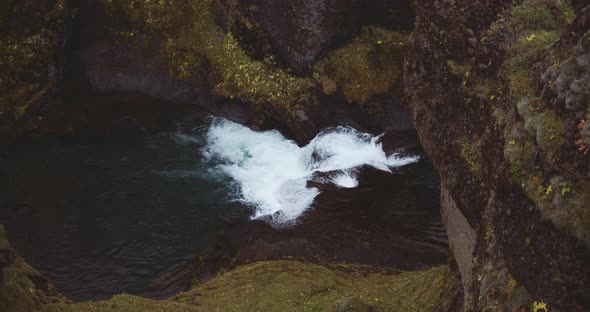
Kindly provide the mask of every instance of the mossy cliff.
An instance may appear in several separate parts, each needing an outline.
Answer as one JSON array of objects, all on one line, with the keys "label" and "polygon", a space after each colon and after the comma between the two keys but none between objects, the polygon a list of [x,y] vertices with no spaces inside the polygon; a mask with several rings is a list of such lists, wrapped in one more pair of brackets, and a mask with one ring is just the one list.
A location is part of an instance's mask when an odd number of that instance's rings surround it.
[{"label": "mossy cliff", "polygon": [[590,274],[588,253],[590,245],[589,174],[590,161],[578,143],[584,132],[578,128],[581,120],[589,117],[588,91],[590,87],[588,76],[590,8],[579,2],[543,0],[497,1],[455,1],[452,6],[442,1],[417,1],[417,27],[409,41],[404,73],[405,91],[421,141],[440,174],[443,191],[442,208],[449,230],[449,240],[463,278],[466,310],[498,310],[514,311],[534,304],[546,304],[549,310],[584,311],[590,307]]},{"label": "mossy cliff", "polygon": [[[395,10],[383,10],[382,20],[374,24],[352,13],[362,1],[287,1],[286,7],[254,0],[219,1],[209,0],[124,1],[106,0],[84,10],[67,9],[63,1],[7,1],[0,6],[1,43],[0,121],[28,120],[48,102],[59,86],[60,60],[68,17],[79,14],[92,18],[77,19],[76,26],[94,23],[87,31],[77,33],[79,45],[72,48],[83,56],[82,71],[93,92],[132,91],[173,101],[182,100],[225,116],[220,107],[242,107],[253,116],[239,121],[261,128],[279,125],[289,130],[292,137],[304,143],[325,126],[348,124],[377,131],[393,127],[386,111],[405,98],[424,148],[440,173],[442,213],[465,295],[465,311],[537,310],[542,306],[561,311],[590,311],[590,209],[590,160],[585,147],[590,143],[590,116],[590,9],[588,0],[414,0],[416,20],[412,35],[406,23],[389,23],[398,17]],[[130,310],[193,310],[220,304],[236,305],[226,309],[252,308],[254,304],[266,304],[263,298],[243,297],[274,290],[284,310],[300,308],[335,309],[344,302],[400,311],[422,309],[411,305],[440,297],[438,286],[414,301],[394,285],[403,284],[409,289],[419,282],[428,286],[441,278],[446,269],[390,276],[359,276],[296,262],[257,263],[232,272],[168,301],[157,302],[125,295],[104,302],[75,305],[31,301],[43,309]],[[280,293],[268,285],[277,285],[275,278],[286,278],[294,288]],[[38,298],[33,278],[15,284]],[[351,24],[339,31],[332,12],[341,12]],[[12,265],[30,277],[36,274],[17,261]],[[226,287],[243,289],[223,300]],[[290,267],[306,273],[291,281],[295,273]],[[325,278],[308,281],[311,274]],[[277,274],[269,275],[260,272],[261,268]],[[407,301],[393,302],[397,295]],[[28,294],[17,290],[15,297]],[[266,285],[256,284],[259,277]]]},{"label": "mossy cliff", "polygon": [[50,283],[15,254],[11,252],[11,262],[4,268],[0,282],[0,310],[15,312],[44,311],[48,312],[69,311],[228,311],[448,311],[457,303],[453,301],[457,296],[457,276],[444,266],[424,271],[403,273],[396,275],[372,274],[364,274],[295,261],[279,261],[259,262],[239,267],[167,300],[158,301],[125,294],[118,295],[107,301],[79,303],[73,304],[58,294]]},{"label": "mossy cliff", "polygon": [[[304,141],[327,125],[318,125],[320,121],[335,124],[329,115],[336,110],[355,111],[349,117],[358,122],[358,115],[383,112],[383,106],[399,105],[403,58],[406,37],[404,28],[387,25],[364,25],[360,19],[354,19],[357,24],[348,25],[345,39],[334,40],[333,25],[317,34],[318,38],[323,38],[323,53],[316,52],[307,66],[309,70],[298,72],[296,64],[291,64],[267,46],[260,46],[251,36],[260,36],[263,26],[256,27],[254,17],[246,18],[256,6],[235,6],[231,3],[207,0],[135,1],[104,1],[104,18],[99,19],[107,33],[100,39],[104,44],[104,37],[111,37],[110,51],[147,51],[165,59],[167,70],[158,74],[178,83],[179,88],[199,89],[199,93],[205,93],[212,89],[215,102],[244,104],[250,112],[255,112],[253,121],[247,123],[256,124],[268,119],[274,120],[290,129],[296,138]],[[196,97],[190,101],[204,108],[215,110],[216,106],[203,103],[203,98]],[[288,13],[284,7],[277,7],[269,19]],[[144,84],[134,90],[150,94],[152,84]],[[106,73],[102,78],[92,79],[91,84],[101,86],[110,73]],[[110,83],[107,88],[98,87],[102,91],[125,90]],[[124,59],[128,62],[149,62],[139,57],[135,60],[131,57]],[[326,19],[334,18],[332,11],[322,11]],[[352,10],[343,4],[333,10]],[[240,27],[236,26],[235,16],[243,16],[239,19]],[[384,97],[394,97],[386,101],[374,101]],[[100,59],[94,58],[87,61],[101,63]],[[300,9],[293,3],[293,10]],[[144,52],[133,52],[139,56]],[[145,77],[135,78],[144,81]],[[330,106],[340,102],[336,107]]]},{"label": "mossy cliff", "polygon": [[27,118],[27,113],[36,113],[50,102],[55,95],[60,83],[61,65],[59,59],[65,40],[66,27],[70,13],[65,0],[53,1],[8,1],[0,3],[0,126],[22,121]]}]

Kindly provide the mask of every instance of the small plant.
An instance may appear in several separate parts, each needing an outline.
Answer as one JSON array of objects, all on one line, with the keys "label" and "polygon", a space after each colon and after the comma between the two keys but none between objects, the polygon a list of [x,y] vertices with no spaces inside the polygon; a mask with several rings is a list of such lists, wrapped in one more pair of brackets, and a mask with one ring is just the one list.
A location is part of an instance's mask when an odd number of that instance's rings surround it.
[{"label": "small plant", "polygon": [[553,190],[552,185],[549,185],[546,190],[545,193],[546,196],[548,196],[552,194],[553,192]]},{"label": "small plant", "polygon": [[552,194],[553,192],[553,190],[552,185],[550,185],[545,188],[544,186],[540,185],[537,188],[537,193],[542,196],[548,196]]},{"label": "small plant", "polygon": [[570,185],[570,183],[568,182],[562,182],[558,184],[561,189],[561,192],[560,192],[562,196],[566,196],[567,194],[571,192]]},{"label": "small plant", "polygon": [[535,301],[531,306],[530,310],[533,312],[546,312],[548,311],[547,304],[543,302],[539,302]]}]

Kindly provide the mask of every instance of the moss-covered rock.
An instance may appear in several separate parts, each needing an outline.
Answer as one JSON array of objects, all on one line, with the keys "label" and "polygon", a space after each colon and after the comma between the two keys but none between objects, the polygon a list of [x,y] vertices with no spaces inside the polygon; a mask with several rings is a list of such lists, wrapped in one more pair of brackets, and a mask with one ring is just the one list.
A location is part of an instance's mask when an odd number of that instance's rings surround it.
[{"label": "moss-covered rock", "polygon": [[[472,257],[455,250],[463,276],[469,278],[465,301],[466,309],[477,311],[526,309],[535,302],[551,309],[587,311],[590,276],[587,266],[589,212],[587,198],[589,163],[576,144],[582,137],[577,127],[582,118],[587,118],[589,103],[585,100],[588,70],[586,59],[590,46],[585,38],[588,34],[590,9],[579,10],[576,17],[569,1],[537,0],[511,1],[458,1],[451,4],[442,0],[417,0],[418,12],[416,30],[408,41],[408,51],[405,62],[404,83],[414,121],[424,147],[439,172],[447,194],[443,206],[453,202],[469,224],[469,229],[477,233],[477,243]],[[463,241],[467,235],[457,230],[449,232],[450,246]],[[504,305],[514,297],[513,305]]]},{"label": "moss-covered rock", "polygon": [[431,311],[448,309],[453,297],[453,287],[457,286],[458,281],[446,266],[425,271],[404,273],[397,275],[370,274],[365,276],[357,273],[347,273],[317,265],[291,261],[273,261],[257,263],[238,268],[188,292],[177,296],[174,300],[197,304],[206,311],[222,310],[227,311],[335,311],[345,299],[353,296],[358,298],[378,311]]},{"label": "moss-covered rock", "polygon": [[214,21],[210,0],[188,1],[177,0],[156,2],[133,1],[126,3],[108,1],[108,11],[114,22],[126,21],[130,25],[124,25],[125,31],[117,31],[120,36],[134,40],[144,40],[156,44],[169,61],[171,74],[181,79],[189,79],[195,75],[199,67],[207,64],[210,68],[210,80],[218,94],[231,99],[236,98],[256,105],[276,105],[289,111],[306,101],[315,83],[310,79],[297,77],[275,66],[271,57],[263,61],[254,60],[244,51],[232,34],[224,31]]},{"label": "moss-covered rock", "polygon": [[0,28],[6,28],[0,38],[0,121],[13,121],[21,119],[33,108],[37,108],[54,95],[59,83],[59,68],[57,62],[59,54],[65,40],[65,25],[68,14],[68,7],[65,0],[61,0],[48,4],[37,1],[4,2],[0,8]]},{"label": "moss-covered rock", "polygon": [[[272,261],[249,264],[220,275],[207,282],[167,300],[158,301],[124,294],[115,296],[110,300],[72,304],[56,293],[53,287],[19,257],[15,256],[15,261],[4,271],[0,285],[0,307],[2,311],[21,312],[30,311],[63,312],[120,311],[172,311],[176,312],[193,311],[334,311],[356,311],[349,308],[369,307],[374,311],[448,311],[453,303],[459,289],[459,282],[456,275],[445,266],[423,271],[402,273],[397,275],[351,273],[318,265],[294,261]],[[42,283],[46,287],[41,289]]]},{"label": "moss-covered rock", "polygon": [[314,65],[314,77],[300,76],[278,64],[276,55],[269,51],[256,58],[243,47],[231,28],[224,29],[217,23],[212,0],[191,1],[175,0],[150,2],[140,1],[120,2],[107,0],[107,6],[114,32],[123,40],[128,40],[132,44],[143,44],[154,46],[167,58],[172,76],[179,79],[190,80],[205,66],[209,82],[217,95],[251,104],[261,112],[283,113],[291,118],[296,118],[296,112],[314,110],[325,95],[330,95],[341,89],[347,101],[361,105],[378,95],[386,95],[394,90],[401,75],[405,41],[406,37],[398,32],[380,27],[365,27],[344,47],[327,53],[326,57]]},{"label": "moss-covered rock", "polygon": [[[568,25],[574,18],[573,9],[565,2],[557,2],[545,0],[530,0],[513,6],[503,13],[500,17],[490,28],[488,35],[492,38],[502,37],[507,50],[507,56],[502,67],[502,72],[507,77],[520,119],[504,122],[511,127],[524,127],[529,137],[515,140],[509,136],[505,136],[505,150],[509,160],[513,178],[517,178],[516,183],[522,186],[529,198],[535,202],[544,216],[550,219],[558,226],[583,239],[589,238],[588,231],[580,225],[588,223],[590,216],[584,209],[578,209],[576,205],[584,206],[581,195],[571,193],[566,199],[557,191],[559,183],[582,183],[583,177],[567,168],[567,159],[564,153],[573,140],[565,129],[568,122],[576,117],[566,112],[567,108],[564,102],[547,101],[547,96],[540,97],[537,90],[538,75],[543,66],[543,54],[553,43],[557,42]],[[568,71],[570,67],[551,64],[549,71],[554,71],[558,68]],[[551,62],[560,63],[559,57],[553,56]],[[557,77],[545,81],[550,84],[558,81]],[[556,84],[553,89],[560,90],[565,88]],[[578,101],[570,101],[570,111],[574,110],[573,103]],[[572,199],[577,204],[565,204]],[[586,110],[582,106],[576,110]],[[503,30],[503,35],[497,32]],[[575,76],[573,72],[568,73]]]},{"label": "moss-covered rock", "polygon": [[28,311],[43,311],[51,309],[46,309],[47,305],[54,303],[69,303],[67,299],[59,295],[52,283],[45,278],[37,271],[29,265],[20,257],[11,250],[9,254],[9,263],[5,266],[1,266],[0,285],[0,311],[8,311],[21,312]]},{"label": "moss-covered rock", "polygon": [[322,86],[325,94],[333,94],[337,89],[341,89],[348,102],[363,105],[374,96],[386,94],[393,91],[401,77],[405,42],[407,37],[397,32],[376,27],[364,27],[356,37],[347,45],[330,53],[327,57],[316,64],[314,76]]}]

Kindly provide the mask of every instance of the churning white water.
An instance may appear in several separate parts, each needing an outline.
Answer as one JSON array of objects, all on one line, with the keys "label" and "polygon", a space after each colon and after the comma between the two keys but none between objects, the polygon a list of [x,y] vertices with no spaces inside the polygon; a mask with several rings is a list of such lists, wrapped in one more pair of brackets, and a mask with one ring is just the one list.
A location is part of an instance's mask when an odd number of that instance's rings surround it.
[{"label": "churning white water", "polygon": [[315,198],[321,192],[316,188],[307,186],[307,181],[312,180],[317,173],[328,173],[329,178],[323,178],[322,183],[331,183],[339,187],[352,188],[358,186],[356,168],[365,164],[384,171],[418,161],[419,156],[401,157],[397,154],[387,156],[379,142],[380,137],[358,132],[351,128],[338,127],[326,130],[319,134],[306,146],[300,147],[294,142],[285,138],[277,131],[256,132],[246,127],[222,118],[215,118],[206,135],[206,145],[204,149],[204,155],[207,159],[219,161],[223,163],[217,167],[232,178],[239,184],[239,200],[255,207],[254,218],[267,218],[277,225],[292,222],[311,206]]}]

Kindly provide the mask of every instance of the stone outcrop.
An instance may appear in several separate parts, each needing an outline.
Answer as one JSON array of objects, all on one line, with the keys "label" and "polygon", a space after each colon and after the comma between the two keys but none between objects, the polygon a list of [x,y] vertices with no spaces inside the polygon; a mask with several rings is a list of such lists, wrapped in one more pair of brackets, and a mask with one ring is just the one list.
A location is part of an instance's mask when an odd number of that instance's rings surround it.
[{"label": "stone outcrop", "polygon": [[408,103],[423,146],[441,175],[443,215],[447,221],[449,240],[465,286],[465,310],[502,310],[513,311],[535,305],[566,311],[584,311],[588,309],[590,280],[588,258],[590,214],[588,210],[589,159],[579,152],[575,142],[581,137],[577,127],[580,119],[588,117],[589,102],[586,93],[590,88],[586,79],[589,72],[585,59],[590,51],[588,44],[588,8],[578,2],[573,8],[567,1],[417,1],[417,26],[409,41],[404,73]]},{"label": "stone outcrop", "polygon": [[0,3],[0,128],[12,128],[15,123],[24,123],[32,115],[38,114],[50,103],[54,101],[61,84],[63,73],[63,49],[66,43],[68,24],[71,17],[67,2],[63,0],[33,0],[19,1],[7,0]]},{"label": "stone outcrop", "polygon": [[411,1],[377,1],[355,0],[335,1],[319,0],[293,0],[277,2],[271,2],[256,0],[223,0],[218,7],[223,14],[223,23],[236,34],[243,35],[253,46],[255,54],[261,55],[265,52],[276,55],[282,63],[291,68],[299,74],[313,73],[313,64],[335,47],[351,38],[358,31],[359,25],[368,24],[375,24],[386,25],[400,29],[411,29],[412,24]]},{"label": "stone outcrop", "polygon": [[279,124],[297,141],[306,142],[327,125],[350,125],[374,132],[380,132],[386,129],[412,129],[411,121],[401,104],[401,74],[405,40],[413,18],[408,1],[348,1],[340,2],[318,1],[298,1],[271,4],[252,1],[177,0],[164,2],[124,1],[85,1],[77,6],[79,16],[72,37],[71,53],[91,92],[136,92],[176,103],[188,104],[261,129]]},{"label": "stone outcrop", "polygon": [[[8,1],[0,5],[0,125],[12,127],[15,122],[37,118],[62,85],[64,46],[69,40],[69,61],[88,92],[135,92],[172,102],[191,105],[260,128],[278,127],[302,143],[328,125],[350,125],[370,131],[413,127],[400,103],[405,99],[423,146],[440,174],[442,213],[465,295],[464,306],[467,311],[498,310],[512,311],[544,306],[561,311],[590,311],[590,209],[590,159],[579,148],[590,145],[590,122],[578,128],[583,120],[590,120],[590,3],[586,0],[416,0],[412,6],[406,1],[316,1],[298,0],[267,2],[254,0],[92,1],[78,2],[68,9],[65,1]],[[416,19],[412,35],[407,38],[415,11]],[[71,35],[67,32],[69,23],[75,23]]]}]

